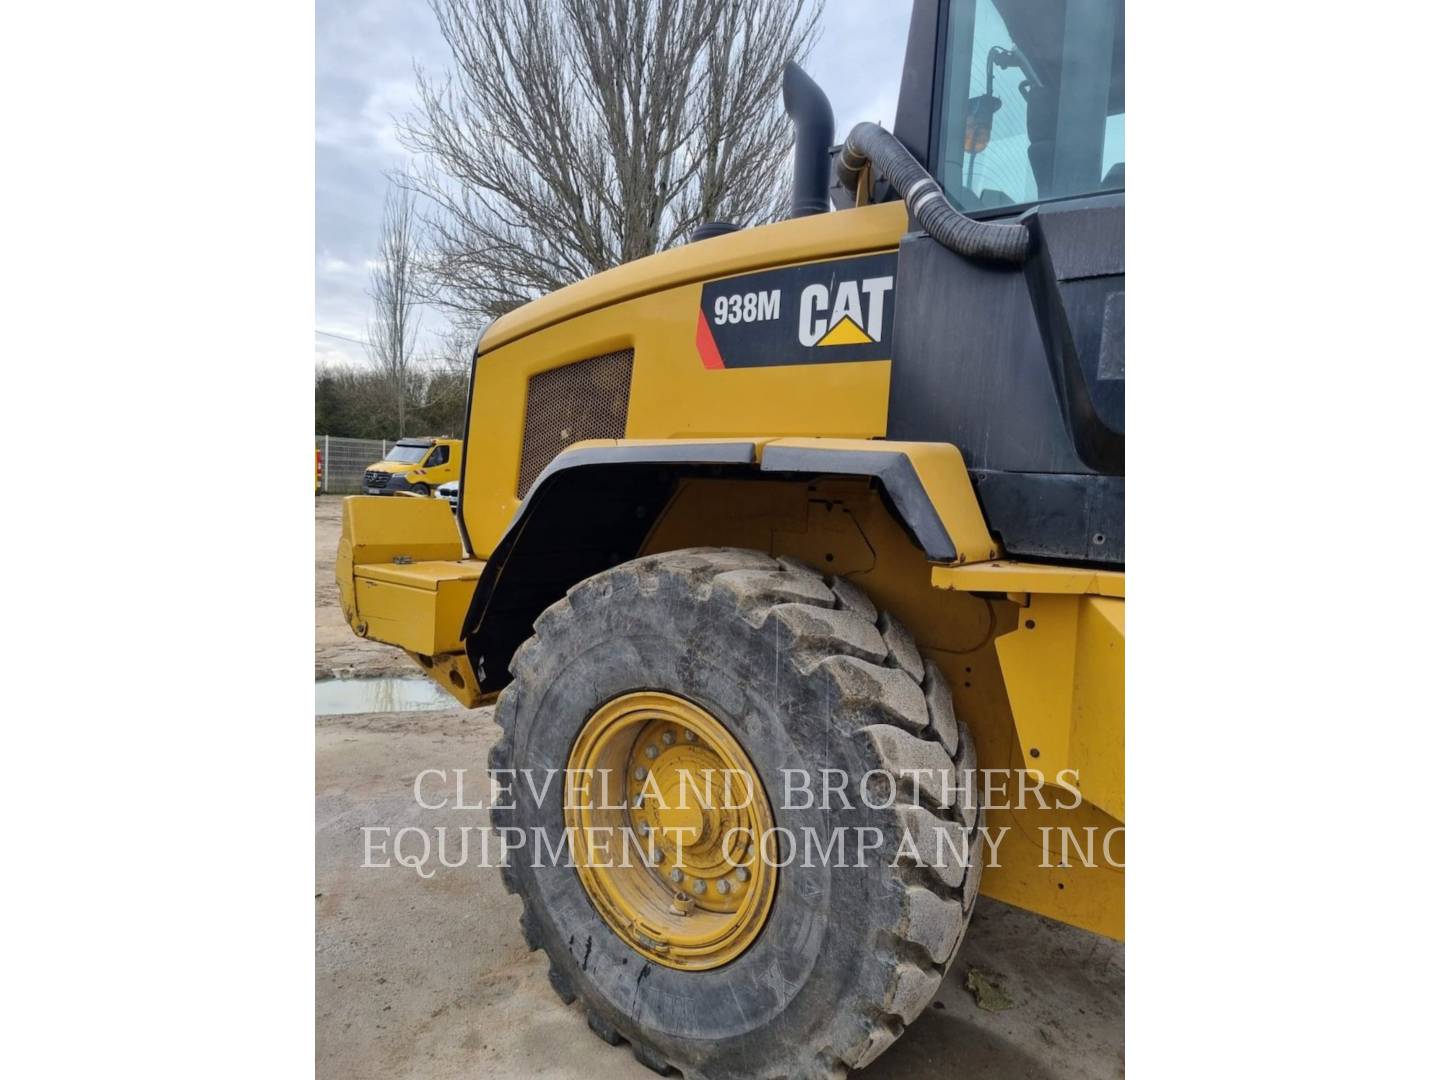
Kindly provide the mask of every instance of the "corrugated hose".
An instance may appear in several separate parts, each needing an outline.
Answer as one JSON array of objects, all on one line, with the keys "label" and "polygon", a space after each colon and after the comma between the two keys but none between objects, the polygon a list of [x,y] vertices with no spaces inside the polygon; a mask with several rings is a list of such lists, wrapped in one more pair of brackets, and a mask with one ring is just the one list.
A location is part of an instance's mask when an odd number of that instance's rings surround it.
[{"label": "corrugated hose", "polygon": [[939,184],[896,137],[875,123],[863,122],[855,126],[847,138],[836,166],[836,174],[842,185],[854,195],[857,190],[861,171],[868,160],[876,173],[888,180],[905,201],[915,219],[932,237],[949,249],[965,257],[1016,264],[1024,262],[1030,247],[1030,236],[1026,226],[1020,223],[979,221],[971,218],[950,204]]}]

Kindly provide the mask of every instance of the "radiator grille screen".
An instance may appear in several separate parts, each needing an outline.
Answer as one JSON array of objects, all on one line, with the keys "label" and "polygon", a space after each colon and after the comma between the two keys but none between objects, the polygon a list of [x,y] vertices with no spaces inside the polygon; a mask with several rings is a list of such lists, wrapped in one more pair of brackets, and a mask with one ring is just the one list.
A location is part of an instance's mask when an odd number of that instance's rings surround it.
[{"label": "radiator grille screen", "polygon": [[593,439],[621,439],[625,434],[633,357],[633,350],[628,349],[599,356],[537,374],[529,379],[517,493],[522,499],[547,465],[565,448],[578,441]]}]

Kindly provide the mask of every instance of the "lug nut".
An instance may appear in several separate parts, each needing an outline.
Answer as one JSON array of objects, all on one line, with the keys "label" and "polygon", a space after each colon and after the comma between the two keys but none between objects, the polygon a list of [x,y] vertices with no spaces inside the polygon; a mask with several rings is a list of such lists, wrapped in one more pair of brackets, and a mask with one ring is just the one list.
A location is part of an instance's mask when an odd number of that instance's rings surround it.
[{"label": "lug nut", "polygon": [[693,731],[686,730],[684,734],[685,742],[694,743],[697,741],[697,737]]},{"label": "lug nut", "polygon": [[674,732],[666,730],[662,735],[662,742],[667,746],[673,745],[675,741]]},{"label": "lug nut", "polygon": [[751,874],[747,867],[742,866],[735,869],[735,875],[740,883],[747,882]]},{"label": "lug nut", "polygon": [[649,773],[645,767],[641,766],[642,767],[637,767],[634,773],[634,778],[638,781],[643,781]]},{"label": "lug nut", "polygon": [[684,875],[682,870],[678,867],[671,870],[669,877],[672,882],[678,883],[683,881]]},{"label": "lug nut", "polygon": [[724,895],[730,893],[731,885],[727,880],[722,879],[717,882],[716,887],[717,893]]},{"label": "lug nut", "polygon": [[692,891],[697,896],[705,893],[707,887],[705,880],[696,879],[693,884]]},{"label": "lug nut", "polygon": [[646,746],[645,753],[646,757],[652,760],[658,757],[659,751],[657,747],[653,745]]}]

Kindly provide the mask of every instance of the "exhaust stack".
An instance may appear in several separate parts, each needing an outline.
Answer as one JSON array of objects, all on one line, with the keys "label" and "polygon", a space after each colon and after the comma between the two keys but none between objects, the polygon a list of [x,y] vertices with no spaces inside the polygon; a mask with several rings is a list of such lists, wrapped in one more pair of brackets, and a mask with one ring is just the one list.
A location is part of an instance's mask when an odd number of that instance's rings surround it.
[{"label": "exhaust stack", "polygon": [[830,208],[829,192],[830,172],[830,149],[834,136],[833,112],[827,97],[817,83],[797,64],[792,61],[787,63],[783,78],[783,99],[785,108],[795,128],[791,218],[827,212]]}]

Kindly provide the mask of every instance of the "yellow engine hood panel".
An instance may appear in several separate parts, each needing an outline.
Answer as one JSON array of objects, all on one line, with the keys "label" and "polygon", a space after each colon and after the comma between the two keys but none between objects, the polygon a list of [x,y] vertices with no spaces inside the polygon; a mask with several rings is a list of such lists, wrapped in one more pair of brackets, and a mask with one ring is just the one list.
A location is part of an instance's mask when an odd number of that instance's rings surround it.
[{"label": "yellow engine hood panel", "polygon": [[861,208],[797,218],[746,229],[678,247],[622,265],[553,292],[504,315],[488,327],[478,349],[484,354],[533,332],[581,314],[661,290],[763,268],[894,248],[906,228],[907,212],[904,202],[894,201]]}]

